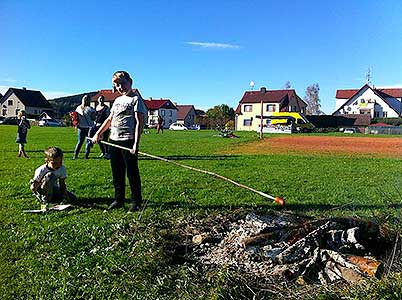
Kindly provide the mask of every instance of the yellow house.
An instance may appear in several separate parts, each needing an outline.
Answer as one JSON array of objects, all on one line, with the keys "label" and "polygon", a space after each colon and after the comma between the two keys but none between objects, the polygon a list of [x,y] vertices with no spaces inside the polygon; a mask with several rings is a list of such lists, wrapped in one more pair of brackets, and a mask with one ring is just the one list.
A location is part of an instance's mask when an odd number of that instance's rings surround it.
[{"label": "yellow house", "polygon": [[244,131],[256,131],[261,121],[260,117],[262,112],[262,116],[271,116],[276,112],[296,112],[305,113],[307,105],[296,93],[295,89],[277,90],[267,90],[263,87],[258,91],[246,91],[239,103],[235,111],[235,130]]}]

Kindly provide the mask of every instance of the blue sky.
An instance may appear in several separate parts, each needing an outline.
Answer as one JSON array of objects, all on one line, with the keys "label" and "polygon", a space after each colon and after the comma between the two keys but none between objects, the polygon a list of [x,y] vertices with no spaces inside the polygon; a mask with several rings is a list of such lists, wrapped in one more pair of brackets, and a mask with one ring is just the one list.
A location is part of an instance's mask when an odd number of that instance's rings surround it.
[{"label": "blue sky", "polygon": [[265,86],[269,89],[282,89],[286,81],[290,81],[300,97],[304,97],[307,85],[319,83],[322,108],[327,114],[334,111],[336,90],[346,88],[360,88],[366,81],[365,75],[370,67],[374,86],[402,87],[402,0],[364,1],[343,0],[245,1],[178,1],[82,1],[72,0],[68,1],[0,0],[1,45],[0,50],[0,93],[8,87],[24,87],[42,91],[48,99],[59,96],[110,88],[111,76],[115,70],[126,70],[134,77],[135,85],[145,98],[168,98],[179,104],[194,104],[196,108],[207,109],[220,104],[226,104],[235,108],[251,81],[255,82],[255,89]]}]

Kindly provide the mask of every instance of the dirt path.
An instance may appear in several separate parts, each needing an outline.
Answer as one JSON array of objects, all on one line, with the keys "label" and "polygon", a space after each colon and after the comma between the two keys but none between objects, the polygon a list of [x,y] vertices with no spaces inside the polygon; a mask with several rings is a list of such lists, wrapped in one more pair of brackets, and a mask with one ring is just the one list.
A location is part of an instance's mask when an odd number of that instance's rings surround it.
[{"label": "dirt path", "polygon": [[265,140],[242,145],[231,151],[231,153],[252,154],[287,153],[320,154],[345,154],[371,156],[390,157],[402,158],[402,138],[383,138],[361,137],[318,136],[293,136],[277,136],[263,139]]}]

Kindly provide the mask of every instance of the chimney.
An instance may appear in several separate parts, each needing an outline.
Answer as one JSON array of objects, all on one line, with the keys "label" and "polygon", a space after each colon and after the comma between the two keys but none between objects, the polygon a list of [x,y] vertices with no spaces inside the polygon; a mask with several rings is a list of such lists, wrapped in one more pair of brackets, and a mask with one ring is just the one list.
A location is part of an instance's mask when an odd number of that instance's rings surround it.
[{"label": "chimney", "polygon": [[265,94],[266,92],[266,87],[261,87],[260,92],[262,93],[260,94]]},{"label": "chimney", "polygon": [[22,87],[23,90],[26,90],[26,87]]},{"label": "chimney", "polygon": [[152,97],[150,97],[151,102],[152,101]]}]

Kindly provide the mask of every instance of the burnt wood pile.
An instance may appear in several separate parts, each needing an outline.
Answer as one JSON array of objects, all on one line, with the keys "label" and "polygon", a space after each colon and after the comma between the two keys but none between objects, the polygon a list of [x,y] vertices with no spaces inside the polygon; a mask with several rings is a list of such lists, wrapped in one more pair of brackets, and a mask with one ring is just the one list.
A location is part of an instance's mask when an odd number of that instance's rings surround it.
[{"label": "burnt wood pile", "polygon": [[205,226],[202,230],[193,229],[191,235],[192,243],[192,252],[202,264],[212,266],[227,266],[236,271],[261,278],[274,278],[295,281],[300,284],[313,283],[320,283],[325,284],[340,281],[355,282],[368,277],[381,277],[384,271],[383,259],[387,250],[391,248],[390,239],[383,236],[380,226],[372,222],[354,218],[332,218],[319,220],[288,214],[257,215],[256,213],[249,213],[245,217],[232,221],[228,221],[209,227]]}]

